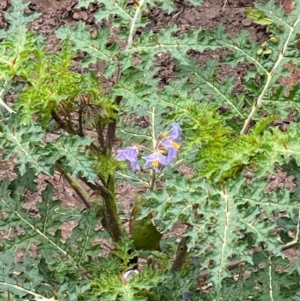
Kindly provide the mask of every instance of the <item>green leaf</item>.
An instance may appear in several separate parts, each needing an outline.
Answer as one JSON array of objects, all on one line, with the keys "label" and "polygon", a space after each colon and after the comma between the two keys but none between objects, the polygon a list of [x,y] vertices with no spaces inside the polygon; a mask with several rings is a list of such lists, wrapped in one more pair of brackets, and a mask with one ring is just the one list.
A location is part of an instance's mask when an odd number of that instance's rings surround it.
[{"label": "green leaf", "polygon": [[[225,300],[245,300],[249,299],[262,300],[273,300],[278,297],[282,300],[297,300],[292,298],[297,294],[297,289],[295,283],[296,275],[289,275],[285,273],[283,268],[278,268],[288,265],[288,260],[278,257],[270,256],[265,252],[261,252],[254,254],[255,262],[255,267],[250,267],[246,282],[243,278],[236,281],[231,277],[231,278],[226,279],[222,288],[222,298]],[[238,268],[235,272],[239,273]]]},{"label": "green leaf", "polygon": [[106,63],[106,67],[105,76],[108,77],[115,71],[116,65],[114,57],[119,49],[114,45],[107,47],[107,43],[110,36],[108,30],[104,28],[99,30],[96,36],[92,37],[90,32],[85,26],[83,22],[78,22],[75,29],[71,29],[71,27],[66,26],[62,26],[56,30],[56,36],[60,39],[64,40],[69,39],[73,44],[70,50],[76,51],[78,50],[87,52],[89,55],[82,60],[82,64],[83,68],[88,68],[90,63],[95,63],[99,60],[104,60]]},{"label": "green leaf", "polygon": [[300,197],[300,168],[295,159],[293,159],[286,163],[287,164],[282,165],[282,170],[288,173],[289,176],[294,176],[295,178],[296,188],[292,195],[295,199],[299,199]]},{"label": "green leaf", "polygon": [[142,207],[146,202],[145,197],[141,194],[137,194],[135,197],[133,206],[132,213],[130,220],[129,229],[134,246],[139,250],[141,249],[146,250],[160,250],[160,242],[162,235],[155,226],[152,221],[152,213],[148,214],[145,218],[140,218],[142,209]]},{"label": "green leaf", "polygon": [[[9,189],[15,186],[14,180],[10,185],[7,178],[0,183],[0,210],[1,214],[0,225],[1,231],[4,231],[5,235],[1,242],[0,271],[0,289],[7,293],[9,291],[14,300],[20,300],[16,297],[30,296],[35,300],[49,300],[54,293],[58,298],[66,300],[74,300],[75,297],[84,296],[89,287],[86,275],[95,262],[91,259],[99,256],[100,246],[94,244],[95,239],[99,237],[99,233],[95,228],[99,221],[97,215],[98,208],[94,207],[89,212],[81,213],[81,208],[63,208],[60,201],[53,200],[53,189],[49,184],[42,193],[42,202],[37,204],[37,213],[33,214],[22,207],[23,200],[19,193],[25,194],[19,186],[19,192],[15,191],[11,199]],[[62,242],[61,229],[62,225],[69,222],[75,223],[75,227],[67,239]],[[27,254],[21,261],[19,256],[22,252]],[[34,246],[35,252],[30,251]],[[20,185],[24,183],[19,181]]]},{"label": "green leaf", "polygon": [[0,134],[0,145],[3,149],[3,156],[5,160],[8,160],[12,155],[17,154],[18,156],[17,167],[21,175],[21,176],[25,174],[28,167],[29,166],[35,170],[35,173],[39,173],[42,172],[49,175],[53,172],[53,164],[47,164],[45,160],[51,152],[50,150],[42,146],[41,142],[45,134],[41,127],[32,124],[28,125],[17,125],[17,118],[15,118],[13,122],[6,124],[2,125],[2,130]]},{"label": "green leaf", "polygon": [[101,19],[105,19],[108,20],[109,16],[114,16],[114,17],[118,16],[122,21],[129,25],[132,19],[133,15],[133,13],[132,12],[132,16],[126,11],[128,11],[127,4],[125,1],[121,0],[108,0],[108,1],[101,2],[105,5],[97,12],[95,16],[97,22],[103,20]]},{"label": "green leaf", "polygon": [[97,1],[93,0],[79,0],[77,4],[76,3],[76,7],[80,8],[81,7],[88,8],[88,7],[91,3],[95,3]]},{"label": "green leaf", "polygon": [[24,3],[17,0],[12,0],[11,3],[11,8],[5,13],[5,17],[8,22],[9,20],[10,26],[10,30],[14,30],[24,28],[30,23],[36,19],[42,14],[40,13],[32,12],[31,14],[27,14],[24,12],[27,7],[30,3]]},{"label": "green leaf", "polygon": [[0,77],[0,106],[4,107],[9,113],[15,113],[4,101],[4,97],[7,93],[10,87],[13,77],[16,76],[21,75],[25,66],[28,66],[33,57],[42,47],[41,39],[29,32],[27,28],[29,23],[31,22],[39,16],[39,14],[34,13],[30,15],[24,13],[24,9],[29,5],[16,0],[13,0],[11,4],[11,8],[5,15],[6,18],[10,25],[8,30],[2,29],[0,31],[1,44],[0,47],[0,68],[1,72]]},{"label": "green leaf", "polygon": [[54,162],[59,161],[61,165],[63,170],[67,173],[71,174],[72,176],[85,177],[89,182],[94,183],[96,176],[93,165],[96,161],[93,157],[88,155],[85,147],[90,145],[94,140],[90,137],[82,138],[78,136],[69,136],[63,135],[53,142],[48,144],[48,149],[52,149],[51,155],[46,159],[49,163],[54,160]]},{"label": "green leaf", "polygon": [[273,23],[273,20],[266,17],[266,15],[262,12],[257,9],[253,8],[248,8],[245,10],[245,14],[246,16],[257,24],[262,25],[269,25]]},{"label": "green leaf", "polygon": [[[297,202],[290,203],[290,192],[280,191],[267,194],[263,191],[267,183],[261,180],[253,181],[250,186],[245,183],[245,179],[241,178],[232,179],[221,185],[213,186],[203,180],[199,183],[182,179],[168,180],[164,189],[154,192],[149,195],[152,200],[148,207],[156,212],[156,219],[163,222],[163,231],[170,230],[175,223],[179,222],[189,225],[185,235],[190,238],[188,245],[189,249],[199,248],[203,258],[201,262],[210,272],[210,279],[215,283],[216,293],[222,286],[222,281],[230,275],[226,267],[232,257],[237,255],[239,260],[245,260],[252,264],[252,248],[263,243],[266,250],[273,250],[275,257],[284,255],[278,246],[275,251],[272,245],[277,244],[277,236],[271,233],[275,223],[269,217],[282,208],[286,208],[291,215],[297,207]],[[294,225],[294,230],[298,225]]]}]

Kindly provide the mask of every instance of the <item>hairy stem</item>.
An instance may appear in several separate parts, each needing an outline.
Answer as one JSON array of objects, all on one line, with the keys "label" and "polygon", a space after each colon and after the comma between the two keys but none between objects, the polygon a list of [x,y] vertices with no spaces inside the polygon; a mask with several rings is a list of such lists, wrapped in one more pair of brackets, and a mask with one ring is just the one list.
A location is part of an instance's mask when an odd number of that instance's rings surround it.
[{"label": "hairy stem", "polygon": [[121,238],[123,232],[121,224],[121,221],[119,217],[117,203],[115,196],[115,188],[114,178],[110,177],[105,186],[98,184],[93,184],[83,179],[84,183],[89,187],[102,198],[103,202],[103,206],[102,213],[103,215],[102,224],[104,228],[110,235],[114,242],[118,242]]},{"label": "hairy stem", "polygon": [[109,194],[103,193],[102,192],[103,203],[104,201],[103,217],[102,224],[103,226],[110,235],[112,238],[114,242],[119,242],[122,236],[122,230],[120,217],[119,217],[117,204],[115,196],[115,186],[114,179],[115,178],[111,177],[108,182],[108,183],[107,187],[110,192]]},{"label": "hairy stem", "polygon": [[173,263],[170,269],[171,272],[174,272],[180,269],[185,261],[187,254],[187,243],[189,239],[188,235],[184,237],[183,236],[177,248],[176,255]]},{"label": "hairy stem", "polygon": [[77,134],[70,122],[68,122],[60,117],[60,114],[55,110],[53,110],[51,114],[52,117],[58,125],[68,133],[71,134]]},{"label": "hairy stem", "polygon": [[[108,124],[106,136],[105,143],[106,154],[107,156],[111,156],[112,149],[113,143],[115,139],[116,126],[117,120],[115,119],[110,123]],[[116,96],[115,101],[116,105],[118,105],[119,106],[122,100],[122,96]]]},{"label": "hairy stem", "polygon": [[89,196],[88,192],[85,190],[76,178],[66,173],[60,168],[59,164],[56,164],[57,168],[58,171],[63,174],[64,177],[77,194],[80,198],[81,200],[84,204],[87,209],[90,209],[91,207],[90,203],[88,202]]}]

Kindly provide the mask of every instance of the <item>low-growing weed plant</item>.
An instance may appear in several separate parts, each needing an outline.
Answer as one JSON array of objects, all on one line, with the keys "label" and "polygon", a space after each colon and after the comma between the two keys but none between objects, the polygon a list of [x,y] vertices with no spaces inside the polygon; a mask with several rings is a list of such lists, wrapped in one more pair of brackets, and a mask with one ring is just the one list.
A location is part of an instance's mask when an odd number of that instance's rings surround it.
[{"label": "low-growing weed plant", "polygon": [[[258,24],[264,24],[269,38],[263,44],[252,42],[246,30],[234,37],[229,37],[222,23],[214,32],[198,28],[182,34],[174,24],[156,32],[144,30],[150,22],[147,13],[150,7],[158,7],[170,14],[174,9],[174,1],[79,0],[77,7],[99,6],[94,18],[99,27],[93,31],[81,20],[76,26],[60,26],[55,33],[61,41],[61,49],[55,53],[45,52],[45,38],[30,30],[30,24],[39,14],[25,14],[26,5],[19,0],[13,0],[5,17],[10,26],[0,31],[0,145],[4,162],[15,157],[14,176],[1,179],[0,185],[0,300],[149,300],[153,301],[164,300],[300,300],[299,243],[300,201],[300,176],[299,109],[300,89],[298,77],[299,61],[300,6],[295,0],[292,12],[288,14],[273,0],[266,3],[257,1],[254,8],[246,10],[246,15]],[[37,188],[37,180],[42,174],[51,177],[56,173],[65,179],[82,201],[83,208],[67,208],[53,197],[54,189],[49,182],[41,193]],[[116,188],[122,180],[135,187],[134,206],[128,215],[121,214]],[[242,80],[242,89],[234,91],[236,80],[231,77],[221,80],[218,74],[223,65],[234,67],[243,62],[249,68]],[[163,86],[159,81],[156,59],[164,55],[175,63],[174,80]],[[213,52],[219,49],[227,49],[225,60],[210,59],[202,67],[191,57],[191,52]],[[272,188],[269,184],[277,170],[293,177],[292,189],[279,184]],[[30,194],[39,192],[40,198],[36,210],[27,210],[24,204]],[[76,224],[69,238],[63,235],[61,225],[70,221]],[[74,66],[74,58],[80,52],[83,56],[80,73]],[[102,76],[93,72],[91,66],[100,62],[104,65]],[[191,0],[191,5],[202,5],[201,1]],[[124,224],[129,219],[129,231]]]}]

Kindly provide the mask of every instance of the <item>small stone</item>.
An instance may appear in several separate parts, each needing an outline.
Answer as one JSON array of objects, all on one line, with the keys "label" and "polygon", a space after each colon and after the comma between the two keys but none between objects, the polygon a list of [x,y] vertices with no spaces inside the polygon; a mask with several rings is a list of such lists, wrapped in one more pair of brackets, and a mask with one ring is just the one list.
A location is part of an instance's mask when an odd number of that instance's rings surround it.
[{"label": "small stone", "polygon": [[88,19],[88,15],[86,11],[80,11],[78,12],[74,12],[73,17],[74,20],[81,20],[86,21]]},{"label": "small stone", "polygon": [[5,10],[6,9],[8,5],[8,1],[6,0],[1,0],[0,3],[0,8],[1,10]]},{"label": "small stone", "polygon": [[252,20],[248,18],[246,18],[242,20],[242,22],[243,26],[248,27],[252,25]]}]

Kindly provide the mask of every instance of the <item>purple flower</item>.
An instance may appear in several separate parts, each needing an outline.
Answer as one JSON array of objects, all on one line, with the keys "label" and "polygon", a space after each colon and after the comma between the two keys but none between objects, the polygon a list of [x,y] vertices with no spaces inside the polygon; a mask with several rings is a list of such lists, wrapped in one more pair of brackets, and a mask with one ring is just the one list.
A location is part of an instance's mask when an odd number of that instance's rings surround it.
[{"label": "purple flower", "polygon": [[150,166],[154,168],[157,172],[159,165],[167,165],[167,157],[159,153],[153,153],[151,154],[142,158],[146,160],[144,167],[146,167],[145,168]]},{"label": "purple flower", "polygon": [[168,165],[169,164],[170,164],[173,159],[176,158],[177,154],[178,151],[182,142],[182,138],[181,137],[182,133],[182,129],[181,128],[177,123],[173,123],[170,135],[167,139],[162,141],[160,144],[161,145],[167,148],[168,152],[166,161]]},{"label": "purple flower", "polygon": [[191,298],[191,293],[187,292],[183,292],[185,293],[181,294],[180,298],[183,300],[190,300]]},{"label": "purple flower", "polygon": [[130,162],[131,168],[134,170],[140,170],[140,167],[138,163],[138,151],[136,148],[132,147],[128,147],[124,149],[117,150],[117,154],[115,158],[117,160],[121,161],[125,161]]},{"label": "purple flower", "polygon": [[122,276],[122,277],[126,284],[129,280],[130,280],[133,275],[135,274],[139,275],[139,271],[136,269],[132,269],[134,270],[129,270],[125,272]]}]

